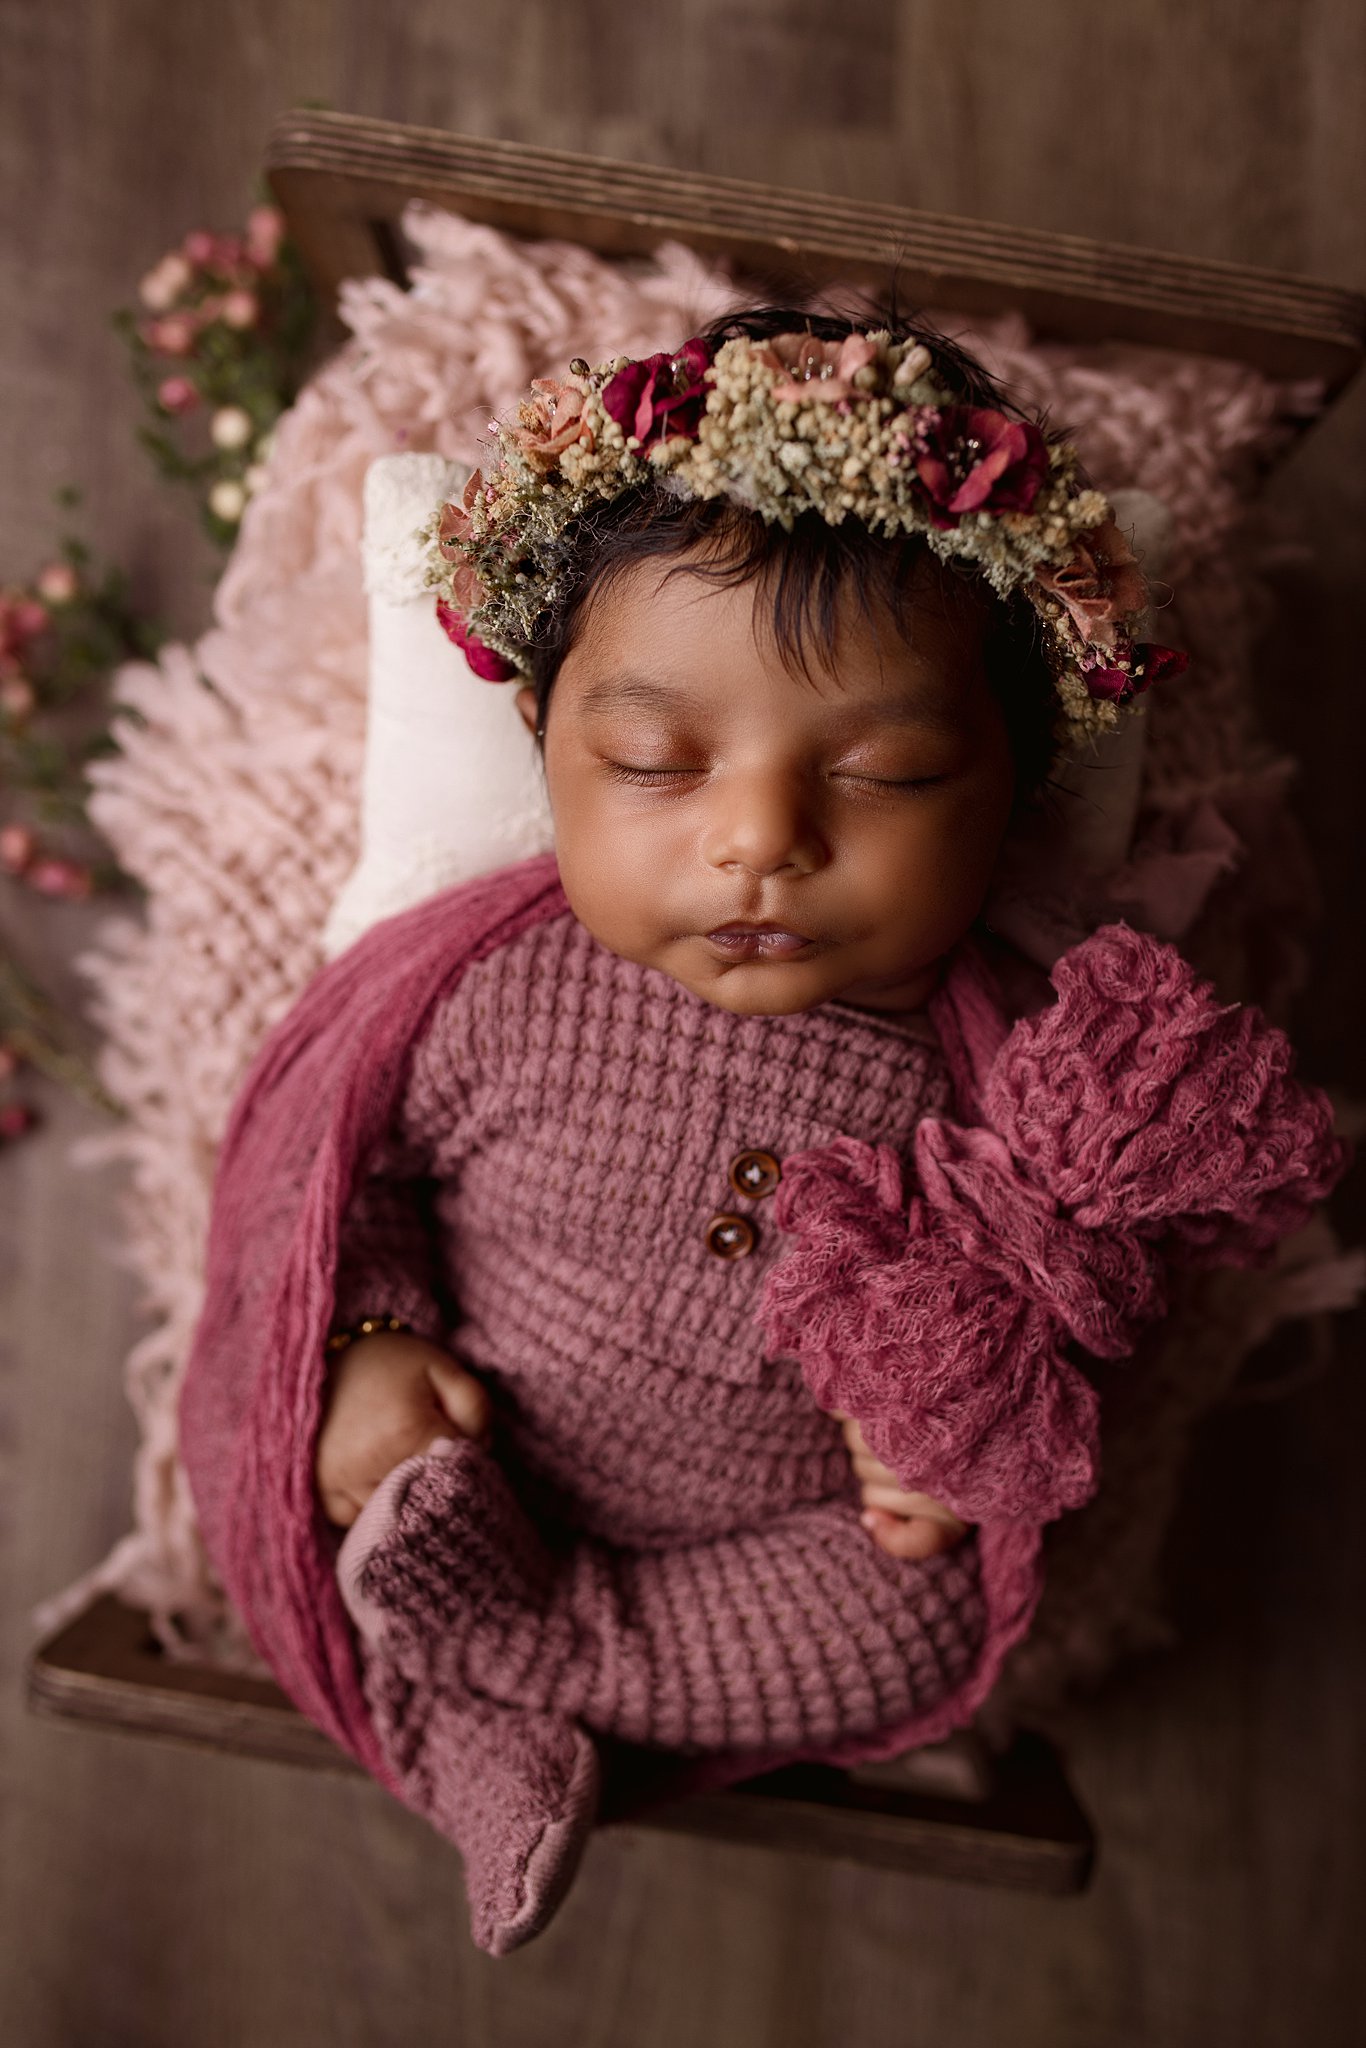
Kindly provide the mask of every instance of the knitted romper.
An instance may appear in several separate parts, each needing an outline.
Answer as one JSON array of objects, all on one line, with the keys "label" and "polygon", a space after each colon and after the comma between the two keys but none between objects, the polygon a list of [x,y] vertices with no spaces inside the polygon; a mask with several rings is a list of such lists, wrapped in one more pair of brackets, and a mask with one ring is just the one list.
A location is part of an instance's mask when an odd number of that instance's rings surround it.
[{"label": "knitted romper", "polygon": [[[1100,1467],[1099,1397],[1085,1360],[1126,1358],[1165,1309],[1169,1267],[1264,1263],[1334,1186],[1348,1159],[1325,1094],[1294,1079],[1291,1044],[1251,1006],[1224,1005],[1172,948],[1120,924],[1099,929],[1055,962],[1051,1005],[1010,1025],[973,944],[957,947],[929,1007],[943,1055],[915,1027],[830,1002],[791,1017],[736,1018],[599,946],[569,911],[552,858],[538,857],[445,891],[376,926],[316,976],[268,1034],[242,1084],[218,1153],[201,1310],[178,1399],[179,1442],[207,1555],[258,1648],[298,1706],[462,1850],[475,1940],[502,1955],[541,1929],[566,1892],[599,1806],[599,1743],[635,1744],[654,1798],[721,1786],[801,1756],[841,1765],[935,1740],[973,1717],[1038,1604],[1044,1525],[1094,1496]],[[386,1308],[465,1359],[489,1386],[496,1422],[489,1448],[452,1433],[391,1469],[343,1539],[324,1516],[314,1480],[329,1323]],[[922,1564],[888,1558],[865,1533],[836,1408],[858,1417],[875,1457],[974,1525],[953,1550]]]},{"label": "knitted romper", "polygon": [[928,1562],[892,1559],[859,1523],[860,1490],[839,1423],[817,1406],[793,1357],[767,1357],[754,1313],[764,1276],[785,1247],[767,1217],[774,1160],[843,1135],[894,1146],[910,1171],[912,1131],[925,1112],[948,1112],[949,1074],[927,1019],[887,1020],[835,1000],[795,1015],[739,1017],[708,1003],[662,972],[620,959],[564,910],[469,967],[416,1046],[399,1115],[342,1217],[335,1321],[393,1312],[467,1364],[489,1389],[495,1421],[488,1449],[460,1440],[393,1473],[350,1531],[339,1561],[343,1593],[367,1646],[367,1694],[378,1725],[426,1783],[408,1783],[409,1799],[443,1824],[425,1750],[434,1694],[571,1717],[595,1732],[679,1751],[792,1749],[899,1723],[950,1693],[972,1664],[983,1633],[974,1531]]}]

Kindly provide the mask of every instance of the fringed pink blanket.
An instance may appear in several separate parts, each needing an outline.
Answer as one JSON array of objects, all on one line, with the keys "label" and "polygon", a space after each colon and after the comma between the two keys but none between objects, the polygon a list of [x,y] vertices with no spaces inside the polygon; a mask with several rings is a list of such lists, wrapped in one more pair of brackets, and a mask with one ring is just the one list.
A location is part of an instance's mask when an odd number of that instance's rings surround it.
[{"label": "fringed pink blanket", "polygon": [[[1326,1097],[1292,1078],[1289,1042],[1251,1007],[1221,1006],[1169,945],[1112,925],[1067,953],[1054,969],[1055,1004],[1009,1028],[976,949],[960,948],[932,1012],[955,1076],[959,1122],[927,1117],[915,1132],[916,1187],[907,1187],[895,1152],[846,1138],[786,1159],[774,1219],[794,1241],[767,1278],[761,1318],[768,1345],[798,1359],[815,1401],[856,1416],[876,1456],[974,1523],[984,1623],[972,1665],[930,1711],[858,1739],[794,1752],[836,1763],[896,1753],[969,1721],[1039,1599],[1041,1528],[1094,1493],[1098,1468],[1097,1399],[1081,1360],[1124,1357],[1163,1309],[1168,1265],[1261,1263],[1321,1200],[1346,1164]],[[389,1125],[413,1046],[433,1010],[470,965],[566,907],[552,855],[452,888],[377,926],[313,979],[265,1041],[236,1100],[217,1164],[206,1289],[180,1402],[181,1446],[207,1551],[255,1644],[294,1701],[399,1797],[412,1797],[391,1724],[381,1731],[365,1691],[357,1634],[337,1581],[337,1536],[324,1519],[312,1482],[342,1217],[358,1177]],[[727,1783],[791,1757],[720,1752],[690,1759],[670,1791]]]}]

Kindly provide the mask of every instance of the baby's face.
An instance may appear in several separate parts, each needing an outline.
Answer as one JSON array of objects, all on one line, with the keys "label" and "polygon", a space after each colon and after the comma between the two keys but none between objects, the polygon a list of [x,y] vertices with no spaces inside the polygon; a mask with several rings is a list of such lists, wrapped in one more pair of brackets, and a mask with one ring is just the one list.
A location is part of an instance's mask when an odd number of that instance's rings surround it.
[{"label": "baby's face", "polygon": [[[797,1013],[832,998],[889,1014],[920,1007],[938,980],[938,965],[981,908],[1013,800],[1014,768],[1003,718],[984,678],[977,618],[965,610],[945,615],[937,566],[926,563],[912,649],[886,620],[845,605],[833,664],[811,657],[811,681],[785,667],[769,629],[770,599],[752,582],[728,590],[645,560],[593,596],[550,694],[544,757],[559,873],[574,914],[612,952],[667,973],[706,1001],[740,1015]],[[735,921],[772,925],[792,936],[767,940],[712,936]],[[534,692],[518,693],[522,716],[534,723]]]}]

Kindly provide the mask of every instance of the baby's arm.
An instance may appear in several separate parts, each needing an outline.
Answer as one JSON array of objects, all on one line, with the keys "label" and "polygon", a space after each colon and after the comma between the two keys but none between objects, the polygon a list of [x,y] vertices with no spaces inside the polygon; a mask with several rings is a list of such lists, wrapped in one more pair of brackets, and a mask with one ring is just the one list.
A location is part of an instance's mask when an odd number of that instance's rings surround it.
[{"label": "baby's arm", "polygon": [[382,1478],[397,1465],[443,1435],[462,1434],[481,1439],[489,1433],[492,1406],[483,1385],[444,1345],[449,1322],[432,1215],[433,1157],[454,1083],[447,1072],[438,1088],[429,1069],[435,1044],[430,1034],[418,1043],[399,1109],[383,1142],[371,1155],[342,1215],[334,1277],[333,1330],[349,1329],[368,1316],[394,1316],[411,1326],[408,1332],[382,1331],[354,1338],[331,1358],[314,1466],[317,1491],[330,1521],[344,1527],[352,1524]]}]

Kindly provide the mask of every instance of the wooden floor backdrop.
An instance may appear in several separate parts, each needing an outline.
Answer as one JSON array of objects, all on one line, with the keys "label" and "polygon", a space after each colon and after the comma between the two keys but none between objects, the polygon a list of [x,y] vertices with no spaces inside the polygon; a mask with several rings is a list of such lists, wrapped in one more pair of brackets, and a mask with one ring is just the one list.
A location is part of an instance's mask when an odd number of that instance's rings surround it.
[{"label": "wooden floor backdrop", "polygon": [[[45,1131],[0,1157],[0,1741],[0,2028],[7,2048],[305,2048],[452,2042],[475,2048],[921,2048],[1273,2048],[1366,2040],[1361,1616],[1363,1612],[1361,1319],[1341,1324],[1338,1369],[1287,1404],[1245,1408],[1203,1429],[1170,1562],[1185,1641],[1076,1712],[1070,1764],[1105,1837],[1095,1888],[1077,1901],[1040,1901],[652,1835],[594,1843],[573,1899],[543,1940],[499,1963],[470,1947],[454,1854],[375,1787],[37,1722],[19,1704],[30,1607],[103,1553],[128,1525],[133,1424],[120,1387],[120,1363],[142,1327],[133,1280],[116,1263],[118,1170],[76,1170],[68,1149],[101,1115],[44,1087]],[[0,582],[33,572],[51,544],[51,491],[69,479],[87,489],[93,536],[179,632],[204,622],[210,556],[131,440],[136,411],[106,314],[188,226],[238,224],[272,115],[294,101],[1299,270],[1358,290],[1366,286],[1366,11],[1354,0],[1182,0],[670,0],[0,0]],[[1315,555],[1285,577],[1287,612],[1265,659],[1273,727],[1306,758],[1300,806],[1325,876],[1329,908],[1299,1029],[1309,1072],[1366,1091],[1361,1034],[1362,551],[1366,392],[1356,391],[1273,485]],[[0,917],[74,1006],[86,992],[72,961],[99,914],[86,905],[35,910],[5,883]]]}]

